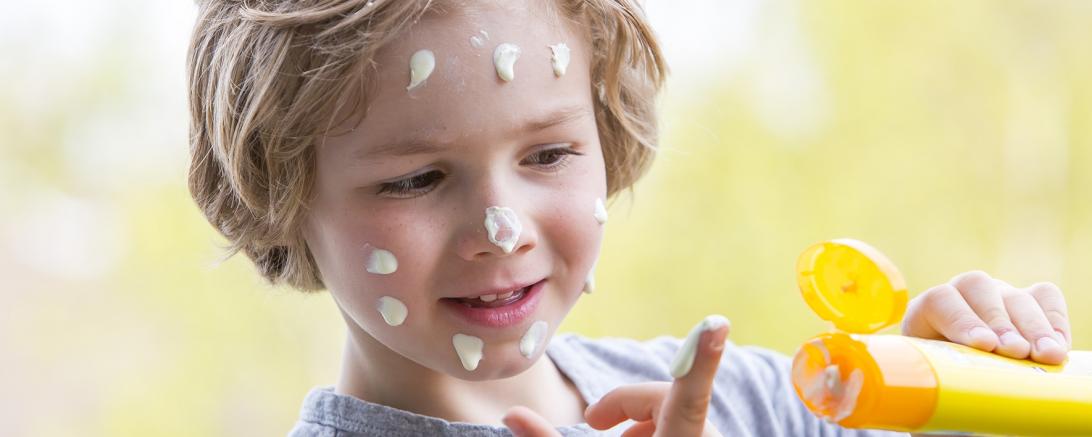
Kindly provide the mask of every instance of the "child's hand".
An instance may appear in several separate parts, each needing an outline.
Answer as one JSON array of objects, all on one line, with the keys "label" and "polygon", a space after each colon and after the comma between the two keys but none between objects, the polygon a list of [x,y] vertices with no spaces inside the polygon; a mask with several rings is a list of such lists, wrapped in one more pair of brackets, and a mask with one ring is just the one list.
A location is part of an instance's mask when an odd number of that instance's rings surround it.
[{"label": "child's hand", "polygon": [[1065,300],[1060,289],[1052,283],[1040,283],[1020,289],[977,270],[957,275],[948,283],[931,288],[911,301],[902,325],[903,335],[926,338],[943,339],[1022,360],[1030,355],[1033,360],[1049,364],[1059,364],[1065,360],[1072,344]]},{"label": "child's hand", "polygon": [[[618,387],[605,395],[600,401],[589,406],[585,412],[585,418],[591,427],[601,430],[609,429],[628,419],[635,420],[635,424],[625,431],[624,437],[668,436],[691,437],[721,437],[720,433],[706,419],[708,404],[712,394],[712,384],[723,352],[728,326],[722,327],[702,333],[693,365],[690,372],[672,382],[649,382]],[[515,435],[522,437],[561,437],[556,429],[538,414],[525,407],[514,407],[508,411],[503,421]]]}]

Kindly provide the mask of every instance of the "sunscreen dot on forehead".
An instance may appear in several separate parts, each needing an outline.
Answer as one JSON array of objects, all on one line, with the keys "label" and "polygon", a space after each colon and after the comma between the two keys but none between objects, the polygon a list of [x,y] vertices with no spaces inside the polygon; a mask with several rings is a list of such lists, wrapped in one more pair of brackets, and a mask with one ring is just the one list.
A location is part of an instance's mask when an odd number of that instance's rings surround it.
[{"label": "sunscreen dot on forehead", "polygon": [[385,275],[397,271],[398,263],[396,257],[389,251],[377,248],[366,244],[364,249],[370,250],[366,264],[366,269],[369,273]]},{"label": "sunscreen dot on forehead", "polygon": [[411,90],[417,87],[429,77],[435,66],[435,60],[433,52],[426,49],[415,52],[411,57],[410,62],[410,82],[406,89]]},{"label": "sunscreen dot on forehead", "polygon": [[672,378],[679,378],[684,376],[689,373],[693,364],[698,346],[698,342],[702,333],[707,331],[711,331],[728,325],[729,321],[725,317],[718,315],[710,315],[705,318],[692,329],[680,347],[670,366]]},{"label": "sunscreen dot on forehead", "polygon": [[513,80],[514,76],[514,66],[520,55],[521,51],[519,47],[510,43],[502,43],[495,48],[493,55],[494,63],[498,77],[507,82]]},{"label": "sunscreen dot on forehead", "polygon": [[553,71],[556,77],[560,77],[564,75],[570,60],[570,50],[565,43],[557,43],[559,44],[547,46],[550,48],[552,54],[551,59],[551,64],[553,68]]},{"label": "sunscreen dot on forehead", "polygon": [[464,368],[469,371],[475,370],[482,358],[484,343],[480,338],[468,335],[457,333],[452,338],[454,348]]},{"label": "sunscreen dot on forehead", "polygon": [[535,321],[521,339],[519,346],[521,354],[530,359],[546,337],[548,324],[544,321]]},{"label": "sunscreen dot on forehead", "polygon": [[519,218],[512,208],[491,206],[487,208],[485,212],[486,216],[484,224],[488,234],[489,241],[501,248],[506,253],[511,253],[518,241],[522,228]]},{"label": "sunscreen dot on forehead", "polygon": [[386,296],[382,296],[377,301],[376,309],[382,316],[385,322],[391,326],[399,326],[404,322],[408,314],[408,310],[404,303],[394,297]]},{"label": "sunscreen dot on forehead", "polygon": [[478,48],[483,47],[485,43],[488,39],[488,33],[484,30],[480,30],[479,33],[470,37],[470,43],[473,47]]}]

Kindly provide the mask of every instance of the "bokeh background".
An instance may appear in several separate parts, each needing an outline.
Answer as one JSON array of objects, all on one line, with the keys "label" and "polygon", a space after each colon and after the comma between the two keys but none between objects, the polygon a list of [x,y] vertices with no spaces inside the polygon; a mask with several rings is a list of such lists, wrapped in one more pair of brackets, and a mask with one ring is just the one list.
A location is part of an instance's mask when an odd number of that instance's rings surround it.
[{"label": "bokeh background", "polygon": [[[858,237],[880,248],[901,268],[914,295],[965,270],[982,269],[1021,286],[1046,279],[1061,284],[1070,302],[1076,348],[1092,350],[1092,24],[1092,1],[898,1],[709,0],[683,3],[651,0],[647,10],[662,39],[674,72],[662,101],[664,126],[663,150],[652,171],[632,192],[613,201],[596,293],[579,302],[562,329],[592,336],[681,336],[706,313],[723,313],[733,320],[732,340],[791,353],[801,341],[828,328],[802,302],[793,279],[796,255],[812,242],[835,237]],[[0,422],[9,436],[282,435],[291,427],[307,389],[336,381],[344,323],[326,294],[306,295],[264,285],[243,257],[220,262],[223,243],[194,207],[184,186],[187,159],[184,55],[196,8],[189,1],[88,1],[13,2],[0,18],[0,303]]]}]

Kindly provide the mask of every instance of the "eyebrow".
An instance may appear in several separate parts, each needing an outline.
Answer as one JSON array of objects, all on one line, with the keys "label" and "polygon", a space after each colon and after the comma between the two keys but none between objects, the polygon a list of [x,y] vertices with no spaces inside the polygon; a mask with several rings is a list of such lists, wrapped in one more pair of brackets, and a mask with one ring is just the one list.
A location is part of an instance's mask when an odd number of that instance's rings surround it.
[{"label": "eyebrow", "polygon": [[[395,142],[387,143],[367,150],[361,149],[356,150],[352,155],[354,159],[359,159],[375,157],[394,157],[436,153],[442,151],[450,145],[443,143],[438,143],[425,137],[412,137]],[[522,126],[515,131],[519,133],[530,133],[543,130],[581,118],[590,114],[589,108],[582,105],[574,105],[560,108],[551,112],[544,116],[526,121]]]}]

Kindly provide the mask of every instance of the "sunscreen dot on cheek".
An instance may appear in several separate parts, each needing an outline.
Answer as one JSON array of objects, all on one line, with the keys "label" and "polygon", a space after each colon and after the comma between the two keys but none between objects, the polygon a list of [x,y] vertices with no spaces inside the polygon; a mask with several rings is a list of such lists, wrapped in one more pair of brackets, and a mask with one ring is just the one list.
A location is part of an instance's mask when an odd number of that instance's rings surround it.
[{"label": "sunscreen dot on cheek", "polygon": [[493,54],[494,64],[498,77],[507,82],[513,80],[514,76],[514,66],[521,53],[521,49],[516,45],[509,43],[502,43],[496,47]]},{"label": "sunscreen dot on cheek", "polygon": [[608,214],[602,199],[596,198],[593,215],[597,222],[602,225],[606,223],[608,219]]},{"label": "sunscreen dot on cheek", "polygon": [[520,221],[514,210],[510,208],[493,206],[487,208],[485,212],[486,216],[484,223],[488,236],[490,242],[499,247],[506,253],[511,253],[518,241],[522,228]]},{"label": "sunscreen dot on cheek", "polygon": [[382,296],[377,301],[376,308],[383,318],[386,323],[391,326],[399,326],[404,322],[408,314],[408,310],[404,303],[397,299],[389,296]]},{"label": "sunscreen dot on cheek", "polygon": [[593,264],[586,277],[584,285],[583,292],[587,294],[591,294],[595,288],[595,279],[594,274],[596,264]]},{"label": "sunscreen dot on cheek", "polygon": [[417,87],[429,77],[435,66],[435,58],[433,52],[429,50],[419,50],[412,55],[410,61],[410,71],[411,75],[410,82],[406,89],[411,90]]},{"label": "sunscreen dot on cheek", "polygon": [[454,348],[464,368],[469,371],[473,371],[477,368],[479,363],[482,358],[484,343],[481,339],[473,336],[456,333],[452,339]]},{"label": "sunscreen dot on cheek", "polygon": [[547,333],[548,324],[544,321],[535,321],[521,339],[519,346],[521,354],[530,359],[543,341]]},{"label": "sunscreen dot on cheek", "polygon": [[551,49],[551,64],[553,68],[553,71],[556,77],[560,77],[564,75],[570,60],[570,50],[565,43],[559,43],[559,44],[547,46]]},{"label": "sunscreen dot on cheek", "polygon": [[707,331],[711,331],[728,325],[729,321],[725,317],[718,315],[709,315],[692,329],[680,347],[670,366],[672,378],[679,378],[684,376],[689,373],[694,361],[698,347],[698,342],[702,333]]},{"label": "sunscreen dot on cheek", "polygon": [[393,273],[397,270],[398,264],[396,257],[389,251],[381,249],[375,248],[369,245],[365,245],[366,250],[370,249],[366,263],[366,270],[370,273],[384,275]]}]

